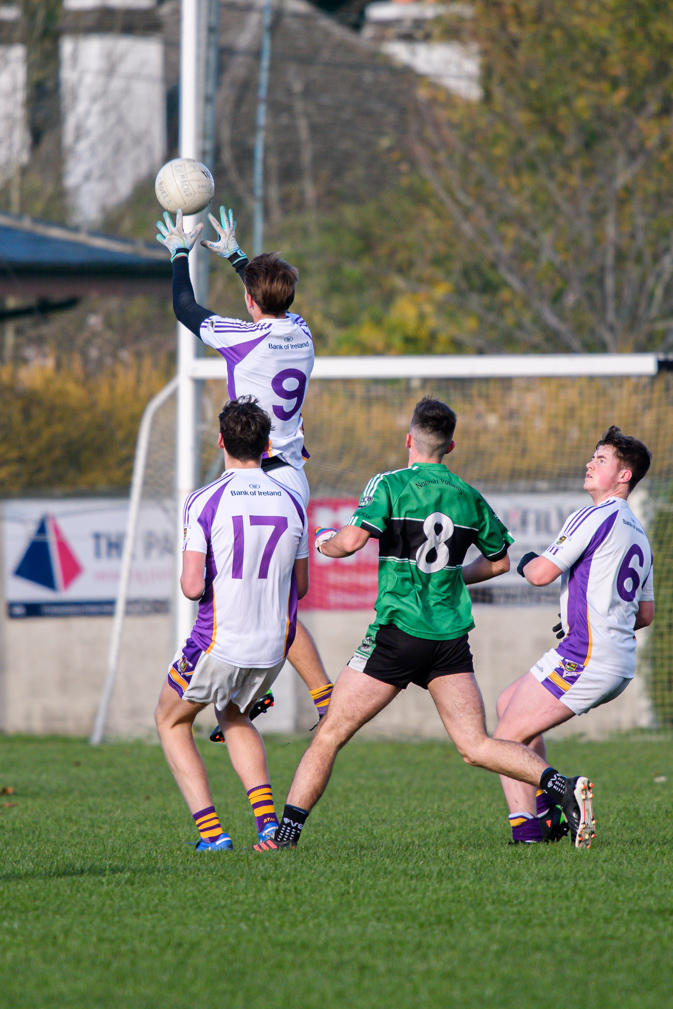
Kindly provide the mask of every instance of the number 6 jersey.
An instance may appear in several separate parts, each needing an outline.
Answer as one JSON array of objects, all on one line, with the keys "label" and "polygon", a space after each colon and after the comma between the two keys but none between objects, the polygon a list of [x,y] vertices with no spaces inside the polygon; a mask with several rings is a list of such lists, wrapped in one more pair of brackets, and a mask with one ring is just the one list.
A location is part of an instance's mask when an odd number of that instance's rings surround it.
[{"label": "number 6 jersey", "polygon": [[566,635],[557,646],[556,651],[569,661],[585,667],[590,661],[605,671],[629,678],[634,675],[636,644],[634,626],[639,602],[653,600],[653,557],[644,530],[624,498],[611,498],[601,503],[578,510],[567,519],[556,541],[543,554],[562,571],[561,616]]},{"label": "number 6 jersey", "polygon": [[191,636],[203,650],[232,665],[247,668],[269,668],[284,658],[295,636],[298,592],[293,567],[296,559],[308,557],[307,523],[303,506],[291,492],[259,468],[226,470],[219,480],[193,493],[186,501],[183,515],[184,535],[183,550],[205,553],[205,590],[199,603],[198,614]]},{"label": "number 6 jersey", "polygon": [[349,524],[361,527],[379,540],[378,596],[376,604],[377,626],[392,624],[411,635],[436,640],[448,640],[460,637],[473,628],[470,597],[462,577],[462,564],[469,547],[473,544],[490,560],[499,560],[514,540],[480,493],[439,463],[415,463],[410,468],[377,475],[367,485]]},{"label": "number 6 jersey", "polygon": [[302,468],[308,455],[304,450],[303,422],[301,412],[314,362],[314,349],[311,333],[305,321],[297,314],[287,313],[285,318],[263,319],[256,323],[211,315],[201,324],[199,334],[202,341],[216,350],[227,361],[227,382],[229,398],[233,400],[242,395],[254,395],[272,422],[269,456],[279,456],[296,469]]}]

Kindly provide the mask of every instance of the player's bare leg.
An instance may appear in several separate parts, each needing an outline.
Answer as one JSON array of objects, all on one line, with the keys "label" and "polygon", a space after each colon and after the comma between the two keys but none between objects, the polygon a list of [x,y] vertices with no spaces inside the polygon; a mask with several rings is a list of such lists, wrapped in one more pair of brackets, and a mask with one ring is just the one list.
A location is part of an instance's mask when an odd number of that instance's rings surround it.
[{"label": "player's bare leg", "polygon": [[288,658],[291,663],[306,685],[314,701],[319,717],[323,717],[330,703],[332,686],[320,657],[316,644],[305,626],[298,620],[295,639],[288,653]]},{"label": "player's bare leg", "polygon": [[166,681],[162,689],[155,714],[155,718],[163,750],[172,773],[195,821],[201,837],[196,846],[197,851],[230,851],[233,845],[229,836],[223,829],[214,808],[206,770],[193,738],[193,723],[196,716],[206,705],[183,700]]},{"label": "player's bare leg", "polygon": [[466,672],[438,677],[430,681],[428,688],[444,725],[460,754],[467,763],[516,778],[536,787],[547,766],[546,762],[537,754],[521,743],[488,737],[485,726],[485,715],[482,697],[474,675]]},{"label": "player's bare leg", "polygon": [[224,735],[232,765],[247,792],[262,782],[268,782],[269,778],[265,747],[261,736],[246,714],[241,713],[237,705],[232,702],[222,711],[216,710],[217,718]]},{"label": "player's bare leg", "polygon": [[[498,700],[499,721],[493,738],[511,740],[523,743],[533,750],[546,762],[546,749],[542,733],[574,717],[574,712],[548,691],[529,671],[502,692]],[[535,815],[537,811],[535,794],[536,789],[522,782],[501,775],[501,782],[510,813],[523,811]]]},{"label": "player's bare leg", "polygon": [[261,850],[279,847],[295,847],[308,814],[326,789],[338,752],[359,729],[390,703],[399,692],[398,688],[384,683],[346,666],[337,680],[327,714],[321,722],[311,743],[301,760],[294,777],[279,829],[273,843],[256,847]]},{"label": "player's bare leg", "polygon": [[193,737],[193,723],[196,716],[206,705],[185,701],[165,681],[154,716],[163,750],[170,769],[183,796],[192,813],[213,804],[206,769]]}]

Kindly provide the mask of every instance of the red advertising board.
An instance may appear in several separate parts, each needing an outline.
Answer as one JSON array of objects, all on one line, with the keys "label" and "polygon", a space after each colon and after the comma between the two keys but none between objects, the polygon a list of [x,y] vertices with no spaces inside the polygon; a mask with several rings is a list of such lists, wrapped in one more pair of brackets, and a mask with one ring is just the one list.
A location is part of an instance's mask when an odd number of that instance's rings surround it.
[{"label": "red advertising board", "polygon": [[313,542],[313,532],[318,527],[342,528],[348,521],[359,502],[356,498],[324,498],[311,500],[308,510],[309,532],[309,560],[310,586],[308,594],[300,603],[300,610],[350,610],[373,609],[377,594],[378,542],[371,537],[366,546],[349,558],[335,559],[324,557],[316,551]]}]

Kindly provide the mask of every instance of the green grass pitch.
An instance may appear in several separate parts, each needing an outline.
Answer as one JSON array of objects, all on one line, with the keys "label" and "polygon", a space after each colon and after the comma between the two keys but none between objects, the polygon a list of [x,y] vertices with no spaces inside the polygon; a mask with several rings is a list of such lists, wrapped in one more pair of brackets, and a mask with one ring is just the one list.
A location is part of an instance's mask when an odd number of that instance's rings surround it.
[{"label": "green grass pitch", "polygon": [[[673,882],[673,746],[668,739],[618,739],[601,743],[564,742],[550,747],[550,760],[564,772],[589,774],[595,782],[598,837],[590,852],[574,851],[567,841],[555,846],[509,847],[506,814],[496,777],[464,765],[449,744],[354,741],[341,753],[328,791],[311,816],[298,851],[263,855],[241,849],[254,841],[254,824],[247,799],[229,764],[225,747],[202,742],[218,810],[238,849],[233,854],[198,855],[188,845],[197,835],[157,745],[118,743],[91,749],[83,740],[6,738],[0,740],[0,785],[15,791],[1,795],[0,1006],[72,1009],[194,1009],[216,1004],[232,1009],[392,1009],[411,1007],[482,1009],[559,1006],[586,1009],[657,1009],[673,1004]],[[268,740],[269,760],[277,803],[281,805],[306,738]]]}]

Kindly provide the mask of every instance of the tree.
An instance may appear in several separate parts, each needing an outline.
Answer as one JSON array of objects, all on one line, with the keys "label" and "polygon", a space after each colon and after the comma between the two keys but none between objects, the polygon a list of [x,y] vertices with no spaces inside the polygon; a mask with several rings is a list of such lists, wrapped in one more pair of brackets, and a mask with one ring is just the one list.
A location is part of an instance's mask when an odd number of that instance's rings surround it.
[{"label": "tree", "polygon": [[673,348],[673,65],[669,59],[673,40],[673,1],[661,0],[476,0],[475,29],[482,62],[484,101],[470,104],[427,86],[420,91],[416,147],[417,161],[440,207],[460,235],[460,270],[453,268],[448,302],[479,317],[483,348],[578,351],[636,351]]}]

